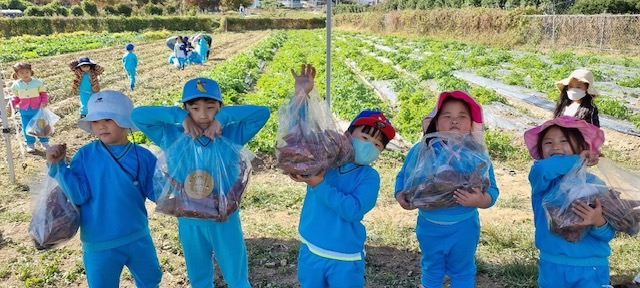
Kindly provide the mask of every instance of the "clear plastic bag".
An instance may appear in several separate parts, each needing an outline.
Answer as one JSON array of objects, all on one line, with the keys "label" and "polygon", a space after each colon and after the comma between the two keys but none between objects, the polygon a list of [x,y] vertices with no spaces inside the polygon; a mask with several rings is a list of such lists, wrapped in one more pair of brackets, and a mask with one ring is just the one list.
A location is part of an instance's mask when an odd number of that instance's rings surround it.
[{"label": "clear plastic bag", "polygon": [[416,160],[405,167],[405,171],[410,171],[405,181],[403,190],[407,191],[407,201],[415,207],[423,209],[435,209],[453,207],[458,205],[453,197],[453,192],[458,189],[462,189],[472,192],[472,188],[478,188],[482,193],[486,193],[490,185],[489,172],[491,162],[483,141],[477,139],[483,139],[479,132],[461,134],[461,133],[438,132],[425,135],[421,140],[421,146]]},{"label": "clear plastic bag", "polygon": [[584,220],[572,211],[572,205],[578,201],[582,202],[588,205],[595,205],[595,200],[597,195],[603,195],[606,190],[602,182],[593,175],[588,173],[584,159],[580,160],[569,172],[563,176],[555,189],[543,197],[543,205],[547,218],[549,230],[555,234],[570,242],[576,242],[583,238],[589,231],[592,227],[579,224]]},{"label": "clear plastic bag", "polygon": [[63,192],[56,180],[50,177],[46,177],[41,187],[37,196],[29,228],[29,233],[37,249],[41,250],[53,248],[73,238],[80,226],[80,213],[78,207],[71,202]]},{"label": "clear plastic bag", "polygon": [[181,135],[170,148],[165,149],[164,154],[159,156],[154,176],[154,187],[156,195],[160,195],[156,202],[156,211],[179,217],[187,217],[209,219],[223,221],[238,208],[239,203],[248,184],[252,168],[251,164],[254,154],[250,151],[222,136],[212,139],[202,140],[203,138],[194,139],[187,135]]},{"label": "clear plastic bag", "polygon": [[26,133],[29,135],[39,137],[51,137],[54,133],[54,124],[61,118],[49,109],[45,107],[41,107],[38,111],[29,122],[25,128]]},{"label": "clear plastic bag", "polygon": [[605,158],[601,158],[597,166],[599,175],[606,185],[606,192],[600,200],[603,208],[603,215],[611,227],[615,230],[634,236],[640,232],[640,175],[625,170],[617,166],[610,160]]},{"label": "clear plastic bag", "polygon": [[279,124],[276,137],[276,147],[277,167],[287,174],[306,175],[316,175],[322,170],[328,170],[353,160],[354,154],[350,136],[340,131],[327,103],[314,90],[308,95],[300,94],[283,102],[278,113],[278,120]]},{"label": "clear plastic bag", "polygon": [[640,176],[631,173],[619,168],[608,159],[601,158],[597,167],[596,175],[589,172],[584,161],[579,161],[560,181],[558,188],[544,197],[543,202],[549,224],[549,230],[555,234],[570,242],[576,242],[583,238],[592,227],[579,224],[584,220],[570,209],[577,200],[594,207],[597,199],[601,201],[603,216],[612,229],[634,236],[640,231],[640,187]]}]

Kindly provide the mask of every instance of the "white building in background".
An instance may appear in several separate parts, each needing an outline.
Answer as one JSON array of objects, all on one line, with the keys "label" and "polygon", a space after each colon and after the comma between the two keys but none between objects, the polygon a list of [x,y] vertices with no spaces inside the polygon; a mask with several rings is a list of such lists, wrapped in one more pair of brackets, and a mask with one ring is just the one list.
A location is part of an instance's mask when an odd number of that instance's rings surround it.
[{"label": "white building in background", "polygon": [[285,7],[303,7],[301,0],[281,0],[281,4]]}]

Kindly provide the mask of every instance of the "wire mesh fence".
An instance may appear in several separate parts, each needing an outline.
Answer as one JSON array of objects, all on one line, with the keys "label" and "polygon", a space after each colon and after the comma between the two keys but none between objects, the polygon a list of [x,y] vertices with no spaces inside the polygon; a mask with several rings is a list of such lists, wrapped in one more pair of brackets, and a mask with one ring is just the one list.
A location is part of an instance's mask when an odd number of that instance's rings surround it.
[{"label": "wire mesh fence", "polygon": [[605,50],[616,50],[636,52],[640,52],[640,15],[624,15],[600,14],[598,15],[529,15],[523,16],[522,35],[527,43],[545,46],[572,47]]}]

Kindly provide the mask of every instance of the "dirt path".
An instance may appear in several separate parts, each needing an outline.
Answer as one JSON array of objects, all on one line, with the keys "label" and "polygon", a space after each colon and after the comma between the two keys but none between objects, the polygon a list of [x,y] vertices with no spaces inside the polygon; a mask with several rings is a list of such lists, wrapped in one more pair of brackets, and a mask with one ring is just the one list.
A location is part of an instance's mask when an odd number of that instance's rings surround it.
[{"label": "dirt path", "polygon": [[[68,67],[68,63],[83,55],[88,56],[106,69],[101,78],[101,88],[121,91],[133,98],[134,103],[153,101],[157,92],[179,91],[185,81],[212,67],[237,52],[263,39],[269,32],[264,30],[255,32],[215,34],[211,59],[203,65],[192,65],[181,71],[173,69],[167,62],[170,51],[165,45],[164,40],[142,43],[136,43],[135,51],[140,61],[137,74],[137,86],[135,91],[129,91],[127,78],[121,63],[121,58],[124,52],[123,47],[112,47],[42,58],[30,60],[37,78],[43,80],[51,98],[51,109],[63,118],[56,125],[57,132],[51,140],[52,144],[66,142],[72,153],[92,137],[77,127],[79,101],[77,95],[71,95],[70,90],[73,76]],[[16,170],[16,178],[19,183],[25,183],[27,177],[44,163],[42,153],[28,154],[23,158],[20,152],[20,146],[15,136],[12,136],[12,148]],[[3,156],[0,171],[0,184],[3,188],[8,186],[8,173],[4,158],[5,143],[1,140],[0,147]],[[5,87],[12,82],[6,79],[11,74],[5,70]],[[13,63],[6,63],[2,68],[9,69]],[[21,170],[21,164],[27,164],[27,170]]]}]

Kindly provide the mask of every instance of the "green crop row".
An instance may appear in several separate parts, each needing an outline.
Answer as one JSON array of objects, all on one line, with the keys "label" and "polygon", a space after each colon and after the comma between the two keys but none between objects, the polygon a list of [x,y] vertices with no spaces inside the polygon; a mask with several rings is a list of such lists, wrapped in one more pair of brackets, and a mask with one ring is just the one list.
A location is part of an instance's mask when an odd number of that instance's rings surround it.
[{"label": "green crop row", "polygon": [[[294,93],[294,82],[290,70],[297,70],[303,63],[310,63],[316,67],[316,89],[320,95],[324,95],[326,85],[324,76],[326,67],[324,30],[305,31],[299,30],[297,31],[288,31],[287,41],[278,51],[274,57],[272,62],[258,80],[254,90],[241,98],[248,104],[264,105],[269,107],[272,114],[266,125],[254,139],[249,143],[249,147],[253,150],[270,153],[274,153],[275,136],[277,125],[277,111],[283,100]],[[383,102],[364,84],[358,81],[356,77],[345,64],[345,54],[337,50],[333,55],[331,96],[332,110],[337,117],[347,120],[354,118],[360,111],[366,108],[375,108],[380,109],[388,115],[392,114],[387,104]]]},{"label": "green crop row", "polygon": [[271,61],[275,53],[284,43],[287,39],[287,33],[280,31],[275,31],[267,39],[261,42],[249,51],[238,55],[215,66],[213,70],[202,75],[215,80],[219,83],[225,103],[237,103],[242,102],[241,96],[249,92],[254,85],[267,61]]},{"label": "green crop row", "polygon": [[164,39],[172,33],[166,30],[161,31],[153,31],[140,34],[135,32],[125,32],[111,33],[105,32],[99,33],[83,31],[79,32],[55,34],[46,36],[40,36],[26,35],[7,38],[0,38],[0,62],[6,62],[25,59],[29,59],[55,55],[72,52],[88,50],[118,45],[122,45],[129,42],[137,42]]},{"label": "green crop row", "polygon": [[[633,88],[640,87],[640,77],[625,77],[617,79],[612,79],[615,75],[615,68],[606,68],[606,65],[616,65],[630,67],[640,64],[640,59],[625,57],[601,56],[590,54],[578,54],[566,51],[552,51],[545,54],[536,52],[512,52],[502,49],[488,47],[480,45],[471,45],[453,41],[441,41],[428,38],[410,38],[394,36],[381,37],[356,35],[350,34],[352,38],[364,37],[369,39],[369,45],[377,44],[386,45],[399,52],[384,51],[376,49],[375,53],[389,59],[406,70],[416,74],[423,80],[434,79],[440,90],[461,89],[465,90],[470,89],[466,83],[451,76],[452,71],[462,69],[472,70],[479,75],[502,81],[507,84],[521,86],[545,93],[550,100],[556,101],[561,94],[555,86],[555,82],[568,76],[575,69],[581,67],[595,67],[590,69],[594,74],[596,80],[615,81],[618,85]],[[629,120],[640,128],[640,115],[636,114],[621,101],[611,97],[604,96],[596,98],[596,104],[602,113],[624,120]],[[551,63],[543,60],[546,56]]]}]

